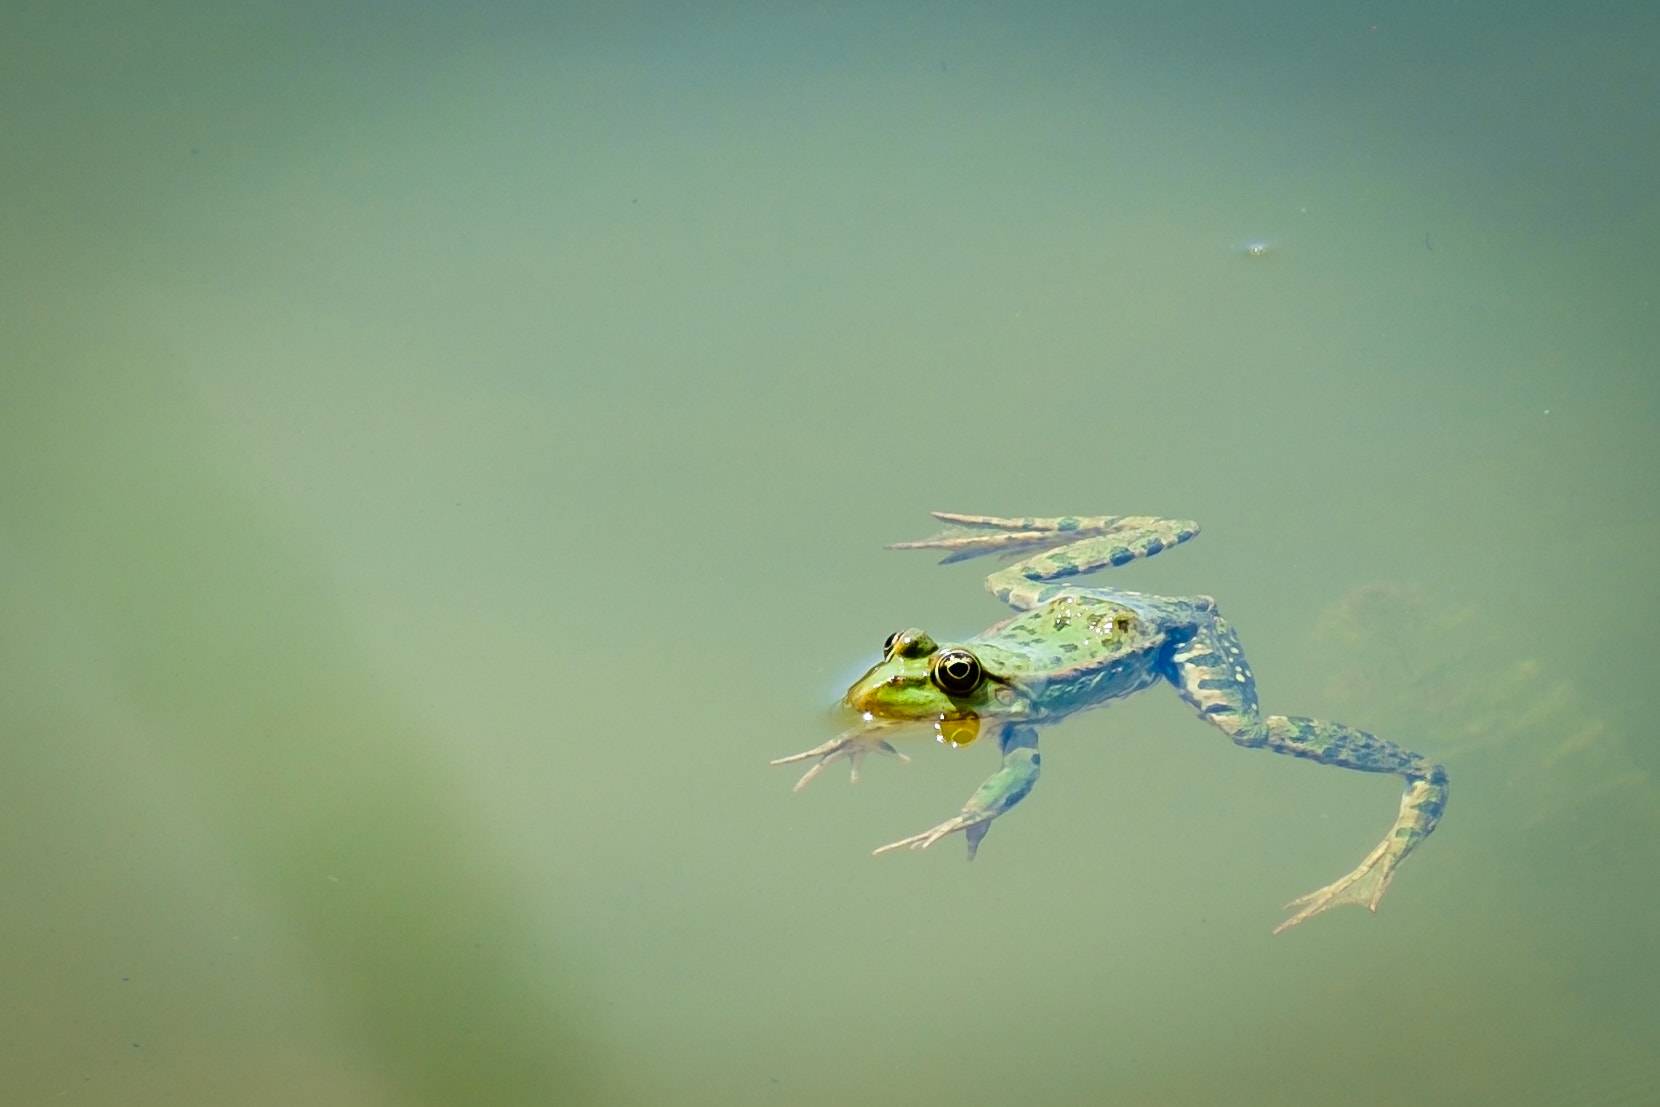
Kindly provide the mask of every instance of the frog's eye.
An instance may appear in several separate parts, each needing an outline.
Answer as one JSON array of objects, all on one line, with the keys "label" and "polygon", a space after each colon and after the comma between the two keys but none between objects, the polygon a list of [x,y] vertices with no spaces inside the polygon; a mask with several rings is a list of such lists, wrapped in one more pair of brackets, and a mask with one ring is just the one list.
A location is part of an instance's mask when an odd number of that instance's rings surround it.
[{"label": "frog's eye", "polygon": [[913,659],[930,657],[938,648],[932,639],[924,632],[918,629],[912,628],[895,632],[885,642],[883,651],[884,659],[895,656]]},{"label": "frog's eye", "polygon": [[974,691],[983,680],[983,670],[978,660],[970,651],[960,649],[942,651],[935,659],[931,669],[932,679],[941,690],[952,696],[964,696]]}]

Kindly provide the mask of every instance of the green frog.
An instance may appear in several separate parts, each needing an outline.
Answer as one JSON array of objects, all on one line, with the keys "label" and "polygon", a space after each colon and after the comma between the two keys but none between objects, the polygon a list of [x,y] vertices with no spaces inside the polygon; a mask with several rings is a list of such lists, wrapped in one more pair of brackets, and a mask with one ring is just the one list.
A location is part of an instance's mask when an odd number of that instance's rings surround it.
[{"label": "green frog", "polygon": [[1070,578],[1148,557],[1187,541],[1200,531],[1194,522],[1143,516],[1007,518],[935,512],[946,529],[930,538],[889,548],[944,550],[943,564],[991,554],[1020,560],[987,576],[986,588],[1018,613],[967,641],[939,643],[919,628],[900,630],[887,637],[880,661],[848,689],[843,701],[859,721],[826,743],[772,763],[813,762],[795,787],[798,792],[834,761],[848,760],[854,782],[866,756],[873,753],[908,761],[887,739],[901,727],[929,726],[941,742],[961,747],[984,733],[994,736],[1003,762],[955,815],[934,827],[880,847],[874,853],[925,848],[961,831],[971,860],[992,823],[1030,793],[1040,774],[1039,728],[1167,680],[1198,715],[1239,744],[1355,770],[1399,774],[1406,782],[1398,816],[1385,838],[1347,876],[1289,903],[1276,935],[1340,904],[1363,904],[1374,912],[1401,862],[1435,829],[1449,796],[1445,768],[1417,753],[1342,724],[1295,716],[1262,715],[1253,677],[1236,634],[1210,597],[1171,598],[1064,582]]}]

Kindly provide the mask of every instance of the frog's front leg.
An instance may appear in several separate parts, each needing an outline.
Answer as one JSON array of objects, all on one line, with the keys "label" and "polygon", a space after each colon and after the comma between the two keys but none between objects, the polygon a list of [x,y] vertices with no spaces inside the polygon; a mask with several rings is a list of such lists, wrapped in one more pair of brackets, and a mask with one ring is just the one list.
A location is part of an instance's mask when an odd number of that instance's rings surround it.
[{"label": "frog's front leg", "polygon": [[809,784],[831,763],[840,759],[847,759],[850,764],[850,782],[858,783],[864,758],[871,753],[877,753],[909,764],[910,758],[897,750],[876,732],[892,724],[868,719],[816,747],[769,762],[774,766],[799,762],[816,758],[815,764],[808,768],[792,789],[798,794]]},{"label": "frog's front leg", "polygon": [[956,816],[924,832],[884,845],[873,852],[877,855],[903,848],[925,849],[952,833],[963,831],[967,842],[968,859],[972,860],[993,819],[1008,811],[1031,791],[1040,773],[1041,759],[1037,749],[1038,740],[1036,728],[1027,724],[1005,723],[997,733],[1003,756],[1002,767],[983,783]]},{"label": "frog's front leg", "polygon": [[936,549],[948,551],[941,564],[992,554],[1023,559],[986,577],[986,588],[999,598],[1019,610],[1030,610],[1062,587],[1054,581],[1150,557],[1192,538],[1200,532],[1196,522],[1147,516],[1114,516],[1011,519],[933,511],[933,515],[947,525],[945,530],[929,539],[891,544],[891,549]]},{"label": "frog's front leg", "polygon": [[1422,755],[1342,724],[1302,717],[1260,716],[1254,682],[1235,632],[1218,614],[1172,653],[1168,676],[1188,703],[1241,746],[1264,749],[1359,771],[1395,773],[1407,781],[1397,818],[1388,835],[1352,871],[1333,883],[1292,901],[1286,908],[1295,912],[1272,931],[1277,934],[1338,905],[1357,903],[1375,911],[1399,864],[1434,830],[1450,794],[1445,769]]}]

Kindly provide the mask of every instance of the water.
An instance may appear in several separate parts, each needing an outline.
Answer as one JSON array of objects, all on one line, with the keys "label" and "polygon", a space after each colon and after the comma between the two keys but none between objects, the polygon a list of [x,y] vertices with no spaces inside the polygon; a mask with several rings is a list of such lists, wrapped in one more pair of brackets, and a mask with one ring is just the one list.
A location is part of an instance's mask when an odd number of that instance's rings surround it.
[{"label": "water", "polygon": [[[1645,1103],[1660,1095],[1660,963],[1651,955],[1660,812],[1648,695],[1657,592],[1656,76],[1640,46],[1658,31],[1650,8],[1281,9],[1142,15],[1063,5],[785,13],[756,8],[201,9],[183,5],[4,15],[0,339],[0,854],[4,859],[0,1084],[14,1103],[1206,1103]],[[1010,513],[1156,512],[1201,520],[1200,539],[1113,578],[1129,588],[1215,595],[1244,638],[1267,708],[1363,725],[1447,762],[1453,803],[1374,916],[1345,909],[1270,940],[1280,904],[1347,871],[1390,823],[1399,783],[1235,749],[1163,691],[1073,719],[1046,736],[1043,782],[964,865],[959,846],[872,860],[867,851],[951,814],[995,762],[980,746],[871,765],[858,788],[831,773],[798,797],[768,760],[827,738],[825,707],[896,626],[971,633],[999,617],[975,570],[880,548],[929,533],[929,508]]]}]

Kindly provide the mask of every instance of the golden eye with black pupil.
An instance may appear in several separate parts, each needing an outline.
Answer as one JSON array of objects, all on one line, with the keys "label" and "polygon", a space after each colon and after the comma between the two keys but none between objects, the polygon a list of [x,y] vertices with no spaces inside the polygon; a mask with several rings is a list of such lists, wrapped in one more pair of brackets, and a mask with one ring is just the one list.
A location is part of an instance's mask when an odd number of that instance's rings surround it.
[{"label": "golden eye with black pupil", "polygon": [[931,675],[936,685],[947,694],[953,696],[964,696],[974,691],[983,680],[983,671],[976,657],[970,651],[959,649],[942,651],[935,659],[931,668]]},{"label": "golden eye with black pupil", "polygon": [[897,631],[890,634],[883,644],[882,653],[885,658],[890,655],[893,649],[894,643],[901,633]]}]

